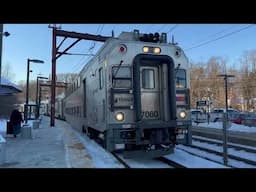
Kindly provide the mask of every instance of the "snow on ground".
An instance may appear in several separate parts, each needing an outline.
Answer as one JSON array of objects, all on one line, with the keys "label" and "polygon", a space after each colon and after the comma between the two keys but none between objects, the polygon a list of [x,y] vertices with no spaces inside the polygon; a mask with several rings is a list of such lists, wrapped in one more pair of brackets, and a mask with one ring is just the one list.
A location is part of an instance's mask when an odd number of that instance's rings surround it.
[{"label": "snow on ground", "polygon": [[164,157],[166,158],[179,163],[180,164],[181,164],[188,168],[226,168],[224,165],[220,164],[204,159],[200,158],[201,157],[194,156],[186,152],[176,148],[173,154],[167,155]]},{"label": "snow on ground", "polygon": [[108,152],[86,136],[87,135],[79,135],[81,134],[74,130],[72,130],[72,131],[79,139],[86,148],[87,151],[91,158],[94,165],[94,167],[99,168],[124,168],[124,167],[112,154]]},{"label": "snow on ground", "polygon": [[[231,127],[227,129],[231,131],[244,132],[251,132],[255,133],[256,131],[256,127],[250,127],[242,125],[231,123]],[[207,123],[200,123],[198,124],[193,122],[192,125],[195,126],[211,128],[223,129],[223,123],[221,122],[210,122],[209,124]]]},{"label": "snow on ground", "polygon": [[0,135],[1,133],[2,132],[6,132],[6,119],[0,119]]}]

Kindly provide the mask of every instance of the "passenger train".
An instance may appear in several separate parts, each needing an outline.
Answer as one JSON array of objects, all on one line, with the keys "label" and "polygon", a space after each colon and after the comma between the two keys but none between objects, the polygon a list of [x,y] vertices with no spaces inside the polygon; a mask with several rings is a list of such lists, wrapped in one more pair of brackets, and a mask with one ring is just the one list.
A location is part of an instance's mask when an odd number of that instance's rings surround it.
[{"label": "passenger train", "polygon": [[191,122],[190,107],[189,84],[189,62],[182,49],[176,43],[167,43],[167,33],[141,34],[138,29],[131,32],[123,32],[117,37],[108,38],[94,57],[86,64],[77,77],[69,86],[63,102],[64,116],[66,120],[74,128],[85,133],[91,138],[100,139],[105,149],[111,152],[120,151],[127,155],[135,155],[149,157],[157,157],[174,152],[175,145],[180,143],[187,144],[191,144]]}]

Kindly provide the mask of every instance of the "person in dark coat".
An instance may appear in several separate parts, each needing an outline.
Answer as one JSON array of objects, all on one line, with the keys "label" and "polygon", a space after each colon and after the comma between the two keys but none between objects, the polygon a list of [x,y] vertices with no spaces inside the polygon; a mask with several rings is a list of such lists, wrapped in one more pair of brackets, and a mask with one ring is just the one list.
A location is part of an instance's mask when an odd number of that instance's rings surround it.
[{"label": "person in dark coat", "polygon": [[15,138],[16,136],[16,135],[20,133],[21,126],[21,122],[23,122],[22,116],[20,112],[16,109],[12,111],[10,118],[10,123],[13,128],[13,134]]}]

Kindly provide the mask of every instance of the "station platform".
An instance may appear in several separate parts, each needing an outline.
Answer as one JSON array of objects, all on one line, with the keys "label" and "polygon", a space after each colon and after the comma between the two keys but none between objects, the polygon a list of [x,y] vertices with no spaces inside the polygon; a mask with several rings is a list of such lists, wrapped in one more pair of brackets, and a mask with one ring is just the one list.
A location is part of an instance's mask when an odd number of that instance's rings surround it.
[{"label": "station platform", "polygon": [[65,121],[55,120],[55,127],[50,127],[50,118],[42,115],[42,119],[38,129],[32,129],[32,138],[23,138],[20,133],[15,139],[12,134],[0,133],[5,140],[5,161],[0,166],[0,168],[95,168],[95,166],[90,155],[87,150],[86,147],[79,137],[77,132],[70,127]]}]

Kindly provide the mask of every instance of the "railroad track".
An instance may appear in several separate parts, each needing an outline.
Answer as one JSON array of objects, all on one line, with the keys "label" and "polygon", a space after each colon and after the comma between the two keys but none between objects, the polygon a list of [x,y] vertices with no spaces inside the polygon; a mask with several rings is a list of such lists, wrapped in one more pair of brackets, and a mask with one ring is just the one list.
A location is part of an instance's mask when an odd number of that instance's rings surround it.
[{"label": "railroad track", "polygon": [[156,159],[167,164],[174,168],[187,168],[185,166],[178,163],[170,160],[164,157],[160,157]]},{"label": "railroad track", "polygon": [[154,158],[156,159],[139,158],[141,159],[135,158],[129,158],[127,159],[122,156],[122,154],[117,152],[118,153],[112,152],[113,156],[126,168],[168,168],[186,168],[186,167],[178,163],[164,157]]},{"label": "railroad track", "polygon": [[[196,149],[207,152],[213,154],[220,156],[223,156],[223,153],[218,151],[206,148],[199,146],[193,145],[189,145],[191,146],[186,146],[187,148],[191,148]],[[239,161],[246,163],[250,165],[256,166],[256,161],[255,161],[241,157],[230,154],[228,154],[228,158],[231,159]],[[194,153],[193,153],[188,150],[183,148],[178,148],[180,149],[194,155],[198,155]],[[197,156],[200,156],[198,157],[204,158],[208,160],[215,161],[206,157],[204,157],[200,155]],[[216,160],[215,162],[217,162]]]},{"label": "railroad track", "polygon": [[122,159],[122,155],[121,157],[118,153],[112,152],[112,154],[124,167],[125,168],[131,168],[129,164],[127,164],[123,158]]},{"label": "railroad track", "polygon": [[[209,139],[201,137],[192,136],[192,139],[195,141],[203,142],[211,144],[215,144],[219,146],[223,146],[221,145],[223,144],[221,140],[217,140]],[[228,143],[227,145],[229,148],[233,148],[239,150],[243,150],[247,152],[254,153],[256,154],[256,147],[255,149],[251,148],[248,148],[251,146],[245,147],[247,146],[242,146],[234,143],[230,144],[232,143]]]}]

